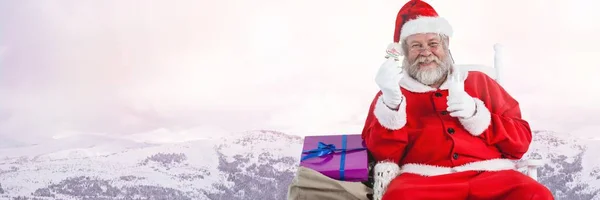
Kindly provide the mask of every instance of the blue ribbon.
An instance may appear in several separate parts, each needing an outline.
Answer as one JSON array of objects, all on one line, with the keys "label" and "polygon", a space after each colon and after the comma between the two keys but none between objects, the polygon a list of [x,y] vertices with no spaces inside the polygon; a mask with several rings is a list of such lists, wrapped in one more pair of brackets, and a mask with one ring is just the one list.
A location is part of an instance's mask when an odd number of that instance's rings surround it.
[{"label": "blue ribbon", "polygon": [[342,148],[338,149],[336,147],[334,144],[326,144],[322,142],[318,142],[318,148],[314,149],[303,151],[303,154],[309,154],[303,157],[302,156],[301,162],[302,161],[313,158],[319,157],[330,156],[336,152],[341,151],[340,168],[340,180],[345,180],[345,170],[346,152],[351,151],[360,150],[364,150],[367,148],[359,148],[347,149],[347,135],[342,135]]},{"label": "blue ribbon", "polygon": [[346,135],[343,135],[342,138],[342,152],[340,164],[340,180],[345,180],[345,166],[346,152],[345,148],[346,149],[347,138]]}]

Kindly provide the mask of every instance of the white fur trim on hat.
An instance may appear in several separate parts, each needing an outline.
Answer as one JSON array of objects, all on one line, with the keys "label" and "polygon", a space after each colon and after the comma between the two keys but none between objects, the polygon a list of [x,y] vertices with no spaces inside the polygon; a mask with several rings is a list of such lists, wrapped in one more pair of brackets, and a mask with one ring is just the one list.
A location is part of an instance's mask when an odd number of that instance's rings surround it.
[{"label": "white fur trim on hat", "polygon": [[401,29],[400,40],[401,42],[407,37],[414,34],[421,33],[436,33],[443,34],[449,37],[453,36],[453,29],[449,22],[445,18],[439,17],[430,17],[422,16],[412,20],[410,20],[405,23]]}]

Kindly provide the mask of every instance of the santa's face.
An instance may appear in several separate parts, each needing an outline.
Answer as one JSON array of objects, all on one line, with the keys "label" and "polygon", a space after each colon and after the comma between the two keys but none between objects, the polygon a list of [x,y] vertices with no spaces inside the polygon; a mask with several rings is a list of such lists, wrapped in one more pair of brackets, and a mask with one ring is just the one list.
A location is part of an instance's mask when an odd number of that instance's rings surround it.
[{"label": "santa's face", "polygon": [[439,84],[445,77],[451,67],[451,63],[444,47],[442,39],[438,34],[432,33],[428,33],[424,34],[416,34],[407,37],[404,49],[407,56],[404,59],[403,66],[410,76],[414,78],[418,81],[426,85],[432,85]]}]

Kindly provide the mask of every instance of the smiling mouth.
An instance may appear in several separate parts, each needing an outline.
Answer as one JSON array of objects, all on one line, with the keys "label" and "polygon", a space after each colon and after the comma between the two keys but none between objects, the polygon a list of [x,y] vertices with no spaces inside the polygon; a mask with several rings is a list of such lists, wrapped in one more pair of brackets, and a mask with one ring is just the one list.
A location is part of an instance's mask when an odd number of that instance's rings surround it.
[{"label": "smiling mouth", "polygon": [[422,67],[432,66],[436,64],[436,63],[432,61],[430,62],[423,62],[418,65]]}]

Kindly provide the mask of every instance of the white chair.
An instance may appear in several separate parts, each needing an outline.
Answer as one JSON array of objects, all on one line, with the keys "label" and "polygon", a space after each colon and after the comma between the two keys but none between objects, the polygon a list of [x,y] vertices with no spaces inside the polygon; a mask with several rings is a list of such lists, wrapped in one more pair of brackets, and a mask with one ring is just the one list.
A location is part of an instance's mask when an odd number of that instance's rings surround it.
[{"label": "white chair", "polygon": [[[474,71],[478,71],[483,72],[495,80],[502,86],[502,79],[503,75],[502,71],[503,65],[503,47],[499,44],[494,44],[494,66],[492,67],[484,65],[476,64],[461,64],[455,65],[462,70]],[[537,180],[537,168],[543,164],[542,160],[534,160],[531,159],[527,160],[520,160],[517,164],[517,168],[523,169],[525,174],[536,180]]]},{"label": "white chair", "polygon": [[[473,71],[479,71],[483,72],[495,80],[502,85],[502,69],[503,65],[502,61],[503,57],[502,53],[502,46],[499,44],[495,44],[494,47],[495,54],[494,59],[494,66],[492,67],[484,65],[476,64],[459,64],[455,65],[462,70]],[[514,163],[517,169],[533,179],[537,181],[537,173],[538,167],[544,164],[542,160],[528,159],[523,159]],[[373,188],[374,192],[373,200],[381,200],[381,195],[385,193],[387,186],[393,177],[387,177],[382,180],[376,180]],[[374,174],[389,174],[389,170],[385,167],[376,164],[374,168]],[[396,176],[396,174],[392,174],[391,176]],[[379,189],[383,191],[374,191]],[[377,184],[382,184],[378,187]]]}]

